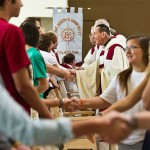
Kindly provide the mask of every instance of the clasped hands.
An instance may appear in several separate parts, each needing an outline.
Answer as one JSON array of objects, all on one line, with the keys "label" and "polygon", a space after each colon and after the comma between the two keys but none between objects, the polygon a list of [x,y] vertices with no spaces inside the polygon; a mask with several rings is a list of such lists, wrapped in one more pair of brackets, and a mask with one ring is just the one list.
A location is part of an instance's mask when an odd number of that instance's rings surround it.
[{"label": "clasped hands", "polygon": [[[102,141],[112,143],[117,143],[119,142],[130,135],[130,133],[134,130],[132,126],[131,127],[132,117],[130,116],[125,115],[118,112],[112,111],[114,112],[111,112],[102,116],[93,116],[92,118],[93,120],[97,125],[94,129],[95,134],[97,134],[101,137]],[[74,98],[69,99],[65,99],[66,102],[64,104],[66,110],[70,111],[74,111],[82,107],[82,103],[81,99],[73,97]],[[91,135],[87,133],[87,135],[91,137]]]},{"label": "clasped hands", "polygon": [[63,107],[66,111],[70,111],[71,112],[77,110],[81,107],[81,99],[76,97],[71,97],[73,98],[68,99],[70,98],[64,98],[63,101]]}]

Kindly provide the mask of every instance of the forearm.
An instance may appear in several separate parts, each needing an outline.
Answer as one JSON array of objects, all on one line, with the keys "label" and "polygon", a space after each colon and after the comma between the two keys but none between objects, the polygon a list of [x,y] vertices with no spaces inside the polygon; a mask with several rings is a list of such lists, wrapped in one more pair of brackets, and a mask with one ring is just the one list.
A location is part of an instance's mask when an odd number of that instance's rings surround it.
[{"label": "forearm", "polygon": [[42,86],[41,84],[35,87],[37,90],[39,94],[44,93],[48,88],[48,84],[46,85],[43,84]]},{"label": "forearm", "polygon": [[144,105],[145,109],[150,110],[150,94],[149,96],[150,88],[150,78],[146,86],[142,95],[143,101],[144,101]]},{"label": "forearm", "polygon": [[0,121],[1,125],[0,126],[0,130],[4,132],[8,136],[20,141],[25,144],[30,145],[55,145],[60,144],[72,138],[73,136],[71,127],[71,123],[68,119],[62,118],[61,118],[57,120],[43,120],[35,121],[31,120],[27,114],[18,103],[16,103],[12,97],[0,85]]},{"label": "forearm", "polygon": [[[84,135],[94,135],[92,134],[96,133],[101,129],[102,132],[103,130],[103,122],[99,120],[98,122],[96,118],[94,120],[93,118],[95,117],[91,118],[87,119],[87,118],[83,120],[77,121],[73,121],[72,126],[72,130],[75,136],[78,137]],[[80,131],[79,129],[80,127]]]},{"label": "forearm", "polygon": [[113,110],[120,111],[118,112],[123,112],[131,108],[134,104],[133,104],[128,101],[128,97],[126,97],[123,99],[118,101],[110,106],[110,107],[103,111],[103,113],[107,113]]},{"label": "forearm", "polygon": [[13,74],[13,78],[15,85],[16,89],[20,95],[29,106],[37,111],[41,114],[41,116],[48,118],[51,118],[51,116],[48,109],[44,103],[42,102],[41,101],[41,100],[37,91],[34,86],[33,86],[29,77],[29,76],[28,72],[26,68],[24,68],[22,69],[17,72]]},{"label": "forearm", "polygon": [[104,109],[110,106],[111,104],[107,102],[98,96],[97,97],[82,99],[81,100],[81,108],[87,108],[100,109]]},{"label": "forearm", "polygon": [[[58,107],[62,108],[63,106],[63,109],[67,109],[65,108],[69,107],[70,102],[71,104],[71,99],[67,98],[58,98],[60,99],[57,98],[55,99],[45,99],[41,100],[48,106],[46,107]],[[74,107],[76,106],[75,104]]]},{"label": "forearm", "polygon": [[59,68],[54,67],[50,65],[47,65],[46,63],[46,68],[48,73],[58,75],[56,76],[64,77],[65,73],[64,70],[63,70]]},{"label": "forearm", "polygon": [[146,112],[142,112],[135,115],[135,117],[137,121],[137,128],[144,129],[145,129],[149,130],[150,128],[150,113],[145,111]]},{"label": "forearm", "polygon": [[60,105],[60,100],[58,99],[43,99],[43,101],[47,106],[48,107],[59,107]]},{"label": "forearm", "polygon": [[25,86],[23,91],[20,91],[20,94],[29,106],[34,109],[39,113],[40,113],[42,117],[47,118],[52,118],[52,117],[47,107],[46,106],[41,100],[39,96],[39,94],[35,88],[31,85],[28,85],[26,88]]}]

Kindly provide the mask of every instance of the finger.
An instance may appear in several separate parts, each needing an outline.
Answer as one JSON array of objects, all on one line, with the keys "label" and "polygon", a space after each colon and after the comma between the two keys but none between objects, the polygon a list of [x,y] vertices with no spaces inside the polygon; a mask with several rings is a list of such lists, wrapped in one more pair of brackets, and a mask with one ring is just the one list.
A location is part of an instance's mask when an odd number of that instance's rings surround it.
[{"label": "finger", "polygon": [[69,106],[73,107],[74,110],[77,110],[79,105],[75,102],[71,102]]}]

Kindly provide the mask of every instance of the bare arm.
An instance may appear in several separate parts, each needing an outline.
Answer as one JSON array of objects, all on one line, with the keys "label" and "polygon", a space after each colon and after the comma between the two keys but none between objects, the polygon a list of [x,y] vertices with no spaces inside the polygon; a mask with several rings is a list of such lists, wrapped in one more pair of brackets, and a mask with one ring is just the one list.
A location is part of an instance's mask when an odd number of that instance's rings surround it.
[{"label": "bare arm", "polygon": [[123,99],[118,101],[110,107],[104,111],[104,113],[111,112],[109,111],[116,110],[122,112],[127,110],[134,106],[137,102],[141,100],[142,93],[146,85],[148,79],[147,78],[146,76],[145,78],[137,88],[131,93]]},{"label": "bare arm", "polygon": [[73,98],[71,99],[77,101],[79,106],[81,107],[79,108],[87,108],[100,109],[104,109],[110,106],[111,104],[100,97],[98,95],[97,97],[82,99]]},{"label": "bare arm", "polygon": [[63,77],[64,75],[64,73],[60,71],[62,70],[58,68],[48,64],[46,64],[46,71],[51,74],[54,74],[58,76]]},{"label": "bare arm", "polygon": [[47,78],[39,78],[38,81],[39,85],[38,83],[38,87],[37,85],[36,88],[39,94],[45,92],[48,88],[48,82]]},{"label": "bare arm", "polygon": [[48,73],[57,75],[58,76],[63,77],[67,79],[72,80],[74,79],[74,77],[69,71],[65,70],[52,66],[48,64],[46,64],[46,68]]},{"label": "bare arm", "polygon": [[54,79],[53,75],[51,75],[49,80],[52,84],[54,86],[58,88],[60,87],[56,80]]},{"label": "bare arm", "polygon": [[78,108],[78,104],[76,103],[71,104],[71,99],[67,98],[62,98],[64,99],[43,99],[43,101],[47,106],[48,107],[61,107],[67,111],[71,111],[70,112],[77,109]]},{"label": "bare arm", "polygon": [[50,114],[48,109],[45,104],[41,101],[37,91],[33,86],[29,77],[29,75],[27,69],[28,68],[24,68],[20,70],[12,75],[13,77],[14,83],[17,90],[21,96],[26,102],[30,107],[34,109],[40,113],[42,117],[48,118],[52,118]]},{"label": "bare arm", "polygon": [[59,68],[58,64],[54,64],[53,66],[57,68]]},{"label": "bare arm", "polygon": [[149,130],[150,128],[150,112],[145,112],[147,111],[143,112],[142,112],[135,115],[135,117],[137,121],[137,128],[140,128]]},{"label": "bare arm", "polygon": [[142,95],[142,96],[144,103],[144,107],[148,110],[150,110],[150,79],[149,79],[147,84]]},{"label": "bare arm", "polygon": [[43,99],[43,101],[47,106],[48,107],[59,107],[60,106],[60,102],[59,99]]},{"label": "bare arm", "polygon": [[[73,132],[75,135],[76,136],[80,136],[86,133],[86,135],[90,135],[94,133],[96,133],[100,135],[102,137],[106,137],[105,140],[105,141],[109,141],[110,142],[115,143],[122,140],[123,139],[128,136],[131,131],[128,129],[128,125],[126,119],[124,119],[121,115],[121,114],[115,112],[111,112],[111,113],[104,115],[106,116],[98,117],[93,117],[85,120],[75,121],[73,122],[72,127]],[[111,139],[113,140],[108,140],[108,138]],[[116,135],[118,136],[113,136]],[[107,137],[107,140],[106,139]]]}]

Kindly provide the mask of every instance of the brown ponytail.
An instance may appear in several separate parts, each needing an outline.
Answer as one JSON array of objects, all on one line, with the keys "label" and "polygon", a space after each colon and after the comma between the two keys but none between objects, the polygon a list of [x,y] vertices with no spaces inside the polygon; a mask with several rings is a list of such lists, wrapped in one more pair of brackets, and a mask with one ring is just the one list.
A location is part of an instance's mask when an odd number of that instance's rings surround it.
[{"label": "brown ponytail", "polygon": [[129,68],[123,71],[118,74],[117,78],[119,82],[119,86],[120,85],[122,91],[125,91],[125,94],[128,95],[128,80],[129,80],[133,69],[131,65],[130,64]]},{"label": "brown ponytail", "polygon": [[[128,41],[132,39],[136,39],[138,42],[140,46],[143,51],[143,60],[145,65],[148,66],[149,60],[149,44],[150,38],[148,36],[142,35],[134,35],[130,36],[127,40]],[[122,91],[124,91],[127,96],[128,94],[128,81],[130,81],[130,77],[133,69],[132,65],[130,64],[129,68],[119,73],[117,77],[120,86]]]}]

